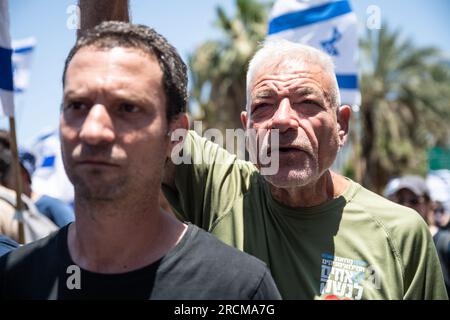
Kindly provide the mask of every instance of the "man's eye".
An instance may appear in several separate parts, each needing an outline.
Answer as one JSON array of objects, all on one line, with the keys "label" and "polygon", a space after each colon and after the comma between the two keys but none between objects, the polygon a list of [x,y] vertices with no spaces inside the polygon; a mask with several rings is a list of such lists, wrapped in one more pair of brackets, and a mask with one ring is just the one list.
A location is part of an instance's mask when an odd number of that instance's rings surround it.
[{"label": "man's eye", "polygon": [[253,109],[256,110],[262,110],[268,108],[272,106],[272,104],[268,103],[257,103],[259,104],[255,104]]},{"label": "man's eye", "polygon": [[306,108],[312,111],[312,110],[316,110],[321,107],[320,104],[313,100],[302,100],[304,101],[293,102],[293,104],[292,104],[294,107],[303,109]]},{"label": "man's eye", "polygon": [[86,108],[86,105],[82,102],[74,101],[76,102],[71,102],[66,105],[66,109],[77,110],[81,110]]},{"label": "man's eye", "polygon": [[313,105],[318,105],[315,101],[311,100],[306,100],[301,102],[302,104]]},{"label": "man's eye", "polygon": [[130,113],[134,113],[139,112],[140,108],[137,106],[132,104],[126,103],[122,103],[121,105],[120,103],[119,109],[121,112]]}]

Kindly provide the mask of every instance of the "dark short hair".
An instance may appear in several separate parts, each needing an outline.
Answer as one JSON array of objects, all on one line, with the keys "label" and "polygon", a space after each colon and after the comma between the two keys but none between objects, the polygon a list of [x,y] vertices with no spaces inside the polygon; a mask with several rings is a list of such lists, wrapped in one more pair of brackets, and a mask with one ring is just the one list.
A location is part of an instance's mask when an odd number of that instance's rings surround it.
[{"label": "dark short hair", "polygon": [[165,92],[167,104],[167,119],[170,120],[180,113],[186,112],[187,98],[187,69],[185,64],[173,46],[161,35],[153,29],[143,25],[136,25],[128,23],[115,21],[106,21],[91,29],[85,31],[76,43],[69,53],[66,59],[63,74],[63,88],[65,85],[65,78],[67,69],[70,62],[76,53],[82,48],[91,46],[103,49],[111,49],[115,47],[135,48],[156,57],[163,73],[163,85]]}]

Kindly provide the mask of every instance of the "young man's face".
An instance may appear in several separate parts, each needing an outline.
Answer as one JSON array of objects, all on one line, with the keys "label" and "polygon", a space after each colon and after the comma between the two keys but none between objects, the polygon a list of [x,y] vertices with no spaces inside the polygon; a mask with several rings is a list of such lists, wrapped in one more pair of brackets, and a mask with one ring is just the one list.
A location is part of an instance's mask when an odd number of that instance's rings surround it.
[{"label": "young man's face", "polygon": [[168,128],[166,117],[166,98],[162,81],[163,74],[156,58],[135,49],[125,48],[101,49],[93,47],[84,47],[77,52],[68,66],[65,82],[63,107],[60,119],[61,140],[64,164],[69,178],[75,186],[76,194],[83,197],[100,200],[111,200],[119,196],[145,192],[151,185],[159,187],[163,167],[169,145]]},{"label": "young man's face", "polygon": [[[329,96],[332,83],[331,79],[320,67],[310,64],[291,64],[276,63],[262,67],[257,71],[251,84],[251,103],[249,127],[257,130],[255,131],[279,129],[279,170],[277,174],[265,177],[275,186],[287,188],[306,185],[319,178],[332,164],[336,156],[340,144],[344,142],[347,133],[348,119],[350,115],[350,109],[346,105],[344,111],[338,110],[331,104]],[[244,111],[242,118],[244,126],[248,123],[248,115]]]}]

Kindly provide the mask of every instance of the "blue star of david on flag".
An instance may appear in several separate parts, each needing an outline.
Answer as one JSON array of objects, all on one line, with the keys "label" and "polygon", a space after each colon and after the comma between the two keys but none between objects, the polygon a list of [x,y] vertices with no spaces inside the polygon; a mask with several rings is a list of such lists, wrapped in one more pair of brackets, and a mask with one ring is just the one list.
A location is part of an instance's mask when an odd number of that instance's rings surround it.
[{"label": "blue star of david on flag", "polygon": [[338,31],[337,27],[333,27],[333,34],[330,40],[321,41],[321,45],[322,47],[329,55],[334,56],[338,56],[339,52],[337,48],[336,47],[336,43],[342,38],[342,34]]}]

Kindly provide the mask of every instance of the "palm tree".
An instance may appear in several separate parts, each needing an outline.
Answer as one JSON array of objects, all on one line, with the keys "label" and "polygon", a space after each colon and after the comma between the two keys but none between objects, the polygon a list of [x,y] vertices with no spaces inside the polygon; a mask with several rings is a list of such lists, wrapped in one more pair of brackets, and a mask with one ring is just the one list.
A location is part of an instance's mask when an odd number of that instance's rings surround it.
[{"label": "palm tree", "polygon": [[245,105],[246,95],[245,90],[246,86],[245,77],[248,62],[256,50],[258,43],[264,39],[267,28],[267,19],[268,5],[260,3],[254,0],[236,0],[236,13],[234,17],[228,17],[221,7],[217,7],[217,19],[216,24],[223,33],[223,38],[219,40],[212,40],[206,42],[196,49],[194,53],[189,57],[189,63],[192,81],[191,98],[193,103],[198,105],[201,112],[197,120],[204,120],[204,127],[213,126],[220,129],[241,128],[240,113]]},{"label": "palm tree", "polygon": [[408,173],[424,174],[426,170],[426,152],[430,147],[448,142],[450,117],[450,67],[438,61],[442,58],[436,48],[415,48],[410,40],[401,39],[399,31],[391,32],[385,24],[377,33],[368,30],[366,38],[361,42],[361,57],[362,75],[361,80],[362,102],[360,112],[361,136],[362,184],[380,193],[390,176]]}]

